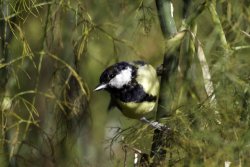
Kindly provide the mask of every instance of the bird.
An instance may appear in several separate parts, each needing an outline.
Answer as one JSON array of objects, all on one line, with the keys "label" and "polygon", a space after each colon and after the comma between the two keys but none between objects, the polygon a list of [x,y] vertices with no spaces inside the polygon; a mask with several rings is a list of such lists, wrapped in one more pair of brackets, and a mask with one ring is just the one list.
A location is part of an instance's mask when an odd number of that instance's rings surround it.
[{"label": "bird", "polygon": [[141,60],[127,62],[125,61],[119,62],[108,67],[104,70],[100,76],[99,83],[94,90],[95,91],[105,90],[110,94],[111,98],[110,108],[113,106],[117,107],[123,114],[125,116],[129,118],[136,119],[140,119],[144,120],[145,116],[153,111],[157,103],[159,91],[159,82],[155,68],[151,65]]}]

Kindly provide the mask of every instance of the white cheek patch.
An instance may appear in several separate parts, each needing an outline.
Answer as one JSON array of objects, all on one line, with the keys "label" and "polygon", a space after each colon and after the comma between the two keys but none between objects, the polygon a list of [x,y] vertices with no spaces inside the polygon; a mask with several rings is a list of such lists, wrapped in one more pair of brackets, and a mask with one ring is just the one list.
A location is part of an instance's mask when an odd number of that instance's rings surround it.
[{"label": "white cheek patch", "polygon": [[127,84],[131,81],[132,75],[132,69],[128,67],[129,68],[127,68],[123,70],[112,79],[110,80],[109,84],[113,87],[118,88],[118,89],[123,87],[123,86]]}]

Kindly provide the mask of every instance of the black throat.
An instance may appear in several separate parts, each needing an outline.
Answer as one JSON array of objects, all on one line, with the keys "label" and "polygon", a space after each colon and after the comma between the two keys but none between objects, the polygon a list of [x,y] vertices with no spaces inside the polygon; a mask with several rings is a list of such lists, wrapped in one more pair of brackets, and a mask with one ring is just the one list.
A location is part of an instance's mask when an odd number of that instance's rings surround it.
[{"label": "black throat", "polygon": [[113,88],[112,87],[109,91],[114,98],[117,99],[118,99],[123,102],[133,102],[137,103],[144,102],[153,102],[157,100],[157,97],[146,93],[143,89],[143,87],[137,83],[137,81],[133,78],[131,82],[127,85],[126,85],[119,89]]}]

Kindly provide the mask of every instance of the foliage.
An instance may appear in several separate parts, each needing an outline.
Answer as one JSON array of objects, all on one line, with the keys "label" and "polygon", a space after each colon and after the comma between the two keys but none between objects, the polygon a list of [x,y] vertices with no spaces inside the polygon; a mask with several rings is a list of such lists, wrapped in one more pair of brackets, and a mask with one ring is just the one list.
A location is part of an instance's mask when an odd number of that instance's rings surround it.
[{"label": "foliage", "polygon": [[[163,106],[170,114],[159,120],[172,128],[171,139],[171,147],[166,147],[166,164],[174,166],[223,166],[227,160],[234,166],[246,166],[250,164],[249,137],[249,90],[250,12],[250,2],[246,0],[241,1],[209,0],[188,2],[184,1],[173,1],[174,15],[177,30],[177,34],[170,39],[163,37],[154,0],[119,1],[81,0],[0,0],[1,11],[0,18],[0,89],[1,133],[0,166],[132,166],[135,153],[142,156],[150,154],[154,130],[136,120],[125,119],[117,109],[107,113],[108,99],[107,94],[96,94],[92,93],[101,72],[107,66],[116,61],[141,59],[151,63],[156,67],[162,64],[164,53],[172,49],[178,59],[178,66],[176,70],[171,72],[167,89],[167,106]],[[203,56],[211,77],[209,80],[212,84],[214,90],[209,94],[206,88],[206,79],[204,73],[204,67],[199,56]]]}]

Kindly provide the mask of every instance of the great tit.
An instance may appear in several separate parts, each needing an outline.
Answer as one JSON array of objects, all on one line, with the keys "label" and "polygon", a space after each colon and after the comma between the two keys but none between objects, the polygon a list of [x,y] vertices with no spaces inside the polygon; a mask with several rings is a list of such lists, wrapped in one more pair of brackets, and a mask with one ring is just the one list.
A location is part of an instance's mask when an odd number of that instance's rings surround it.
[{"label": "great tit", "polygon": [[101,74],[100,79],[100,84],[93,91],[105,90],[109,92],[111,96],[111,100],[118,109],[127,117],[135,119],[139,119],[143,117],[152,111],[156,105],[157,100],[159,92],[159,82],[156,71],[151,65],[146,63],[142,61],[135,61],[131,62],[120,62],[110,66]]}]

